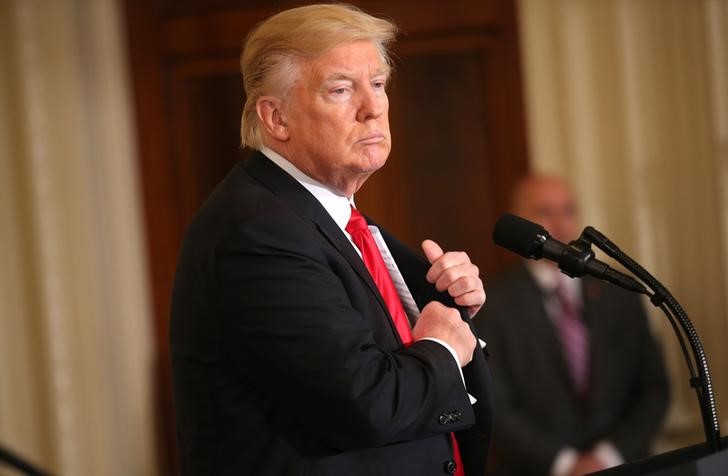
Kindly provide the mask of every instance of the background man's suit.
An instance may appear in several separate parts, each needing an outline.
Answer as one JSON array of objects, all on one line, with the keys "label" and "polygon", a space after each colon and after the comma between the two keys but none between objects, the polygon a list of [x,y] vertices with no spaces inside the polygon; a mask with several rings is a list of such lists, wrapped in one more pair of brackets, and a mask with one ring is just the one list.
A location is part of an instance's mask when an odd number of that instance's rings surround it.
[{"label": "background man's suit", "polygon": [[[208,200],[189,229],[180,258],[173,297],[171,328],[171,349],[182,468],[184,475],[425,475],[446,474],[452,451],[448,431],[456,431],[467,475],[483,475],[491,425],[490,385],[484,354],[477,349],[472,362],[463,369],[469,393],[479,400],[471,406],[453,358],[443,346],[431,341],[419,341],[404,349],[373,281],[355,249],[317,200],[300,184],[258,152],[244,165],[236,166]],[[383,235],[419,307],[436,298],[450,306],[452,301],[437,292],[424,278],[429,266],[382,230]]]},{"label": "background man's suit", "polygon": [[609,440],[626,460],[630,460],[646,456],[651,441],[661,422],[668,400],[667,382],[661,356],[649,330],[645,314],[637,298],[628,292],[590,278],[583,278],[582,287],[585,319],[590,335],[591,361],[591,379],[589,396],[582,400],[576,396],[554,326],[545,308],[543,292],[524,265],[520,264],[488,282],[488,302],[475,321],[481,337],[487,340],[491,357],[489,361],[496,385],[497,416],[493,439],[495,452],[496,475],[548,475],[555,456],[561,448],[570,446],[582,451],[602,440]]}]

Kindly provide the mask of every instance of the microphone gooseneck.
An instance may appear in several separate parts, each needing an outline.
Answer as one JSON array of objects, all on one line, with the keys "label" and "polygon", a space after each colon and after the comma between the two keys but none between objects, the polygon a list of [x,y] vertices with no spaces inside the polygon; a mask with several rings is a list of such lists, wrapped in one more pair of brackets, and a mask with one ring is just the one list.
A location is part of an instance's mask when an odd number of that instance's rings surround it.
[{"label": "microphone gooseneck", "polygon": [[[667,289],[651,274],[635,261],[604,235],[593,227],[589,226],[584,229],[582,234],[587,240],[593,243],[600,249],[623,265],[649,286],[654,292],[650,299],[653,305],[662,309],[672,324],[683,351],[690,375],[690,385],[695,389],[703,421],[703,426],[708,446],[711,451],[715,452],[721,450],[721,438],[716,403],[707,358],[697,331],[683,308]],[[689,342],[697,370],[697,375],[687,354],[681,334],[675,322],[675,318]]]}]

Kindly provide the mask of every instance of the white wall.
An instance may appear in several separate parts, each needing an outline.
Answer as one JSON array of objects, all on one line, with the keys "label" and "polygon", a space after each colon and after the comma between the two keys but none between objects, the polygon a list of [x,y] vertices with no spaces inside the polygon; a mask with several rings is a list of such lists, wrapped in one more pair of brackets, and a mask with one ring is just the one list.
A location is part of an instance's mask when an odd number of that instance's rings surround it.
[{"label": "white wall", "polygon": [[119,11],[115,0],[5,0],[0,3],[0,442],[57,475],[146,475],[155,473],[151,381],[150,322],[139,197],[129,109],[129,92]]}]

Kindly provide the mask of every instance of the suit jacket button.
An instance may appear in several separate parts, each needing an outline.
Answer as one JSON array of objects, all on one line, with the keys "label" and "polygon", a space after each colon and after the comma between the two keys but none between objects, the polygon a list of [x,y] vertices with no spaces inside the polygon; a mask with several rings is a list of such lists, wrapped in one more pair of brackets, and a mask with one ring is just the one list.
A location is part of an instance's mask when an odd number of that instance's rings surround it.
[{"label": "suit jacket button", "polygon": [[450,418],[448,414],[442,413],[444,414],[439,415],[438,421],[440,425],[445,425],[449,423],[450,423]]},{"label": "suit jacket button", "polygon": [[444,463],[444,470],[446,474],[455,474],[457,468],[457,464],[452,460],[449,460]]}]

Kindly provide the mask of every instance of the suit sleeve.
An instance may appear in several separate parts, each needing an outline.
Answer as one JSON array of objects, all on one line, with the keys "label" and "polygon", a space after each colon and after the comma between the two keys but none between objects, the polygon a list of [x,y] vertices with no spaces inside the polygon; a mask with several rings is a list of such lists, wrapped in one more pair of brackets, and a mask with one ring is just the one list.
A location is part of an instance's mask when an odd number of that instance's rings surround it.
[{"label": "suit sleeve", "polygon": [[625,302],[624,315],[629,318],[629,328],[636,332],[638,343],[634,347],[640,354],[630,356],[635,365],[633,393],[629,399],[630,406],[624,410],[623,416],[609,432],[606,438],[614,444],[627,461],[643,457],[649,453],[649,445],[660,426],[668,405],[669,385],[660,348],[655,341],[649,328],[646,314],[638,299],[632,296]]},{"label": "suit sleeve", "polygon": [[[219,313],[222,317],[223,346],[225,352],[244,378],[287,411],[293,420],[330,447],[342,450],[375,446],[455,431],[471,425],[474,419],[455,363],[446,349],[434,342],[418,342],[405,349],[385,350],[373,339],[372,319],[353,307],[347,286],[323,249],[328,245],[311,226],[301,223],[295,226],[275,216],[263,215],[241,222],[220,247],[215,258]],[[461,420],[441,424],[440,414],[460,408]]]}]

